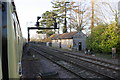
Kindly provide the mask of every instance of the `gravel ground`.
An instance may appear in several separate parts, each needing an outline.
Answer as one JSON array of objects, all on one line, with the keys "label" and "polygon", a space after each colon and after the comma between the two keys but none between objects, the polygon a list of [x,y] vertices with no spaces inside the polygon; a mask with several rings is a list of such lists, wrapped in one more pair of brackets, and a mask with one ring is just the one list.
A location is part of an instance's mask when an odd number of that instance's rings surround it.
[{"label": "gravel ground", "polygon": [[34,78],[39,75],[39,74],[43,76],[51,74],[57,73],[56,75],[52,76],[49,77],[51,78],[79,78],[77,77],[71,73],[69,72],[68,72],[62,68],[52,62],[45,58],[41,56],[37,53],[33,51],[30,47],[30,45],[28,45],[24,50],[23,56],[22,59],[22,77],[25,78]]}]

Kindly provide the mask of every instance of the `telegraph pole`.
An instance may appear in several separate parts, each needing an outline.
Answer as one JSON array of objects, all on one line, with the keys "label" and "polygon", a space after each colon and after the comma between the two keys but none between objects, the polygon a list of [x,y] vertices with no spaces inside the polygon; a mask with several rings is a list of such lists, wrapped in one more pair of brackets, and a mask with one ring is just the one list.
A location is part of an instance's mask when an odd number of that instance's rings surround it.
[{"label": "telegraph pole", "polygon": [[94,0],[91,0],[92,6],[92,13],[91,20],[91,24],[90,29],[94,28]]},{"label": "telegraph pole", "polygon": [[72,28],[71,23],[71,19],[72,15],[71,17],[72,12],[71,14],[72,10],[71,11],[72,7],[72,4],[70,4],[70,33],[71,31],[71,26]]},{"label": "telegraph pole", "polygon": [[67,11],[66,4],[71,2],[65,2],[65,19],[63,32],[64,33],[68,32],[67,31],[67,22],[66,17]]}]

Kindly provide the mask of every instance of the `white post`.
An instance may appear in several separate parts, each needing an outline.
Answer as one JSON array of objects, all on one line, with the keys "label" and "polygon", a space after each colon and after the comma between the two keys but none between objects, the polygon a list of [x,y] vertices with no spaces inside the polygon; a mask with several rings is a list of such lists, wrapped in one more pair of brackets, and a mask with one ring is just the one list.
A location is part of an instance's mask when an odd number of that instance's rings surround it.
[{"label": "white post", "polygon": [[112,58],[115,59],[116,57],[116,48],[112,48]]}]

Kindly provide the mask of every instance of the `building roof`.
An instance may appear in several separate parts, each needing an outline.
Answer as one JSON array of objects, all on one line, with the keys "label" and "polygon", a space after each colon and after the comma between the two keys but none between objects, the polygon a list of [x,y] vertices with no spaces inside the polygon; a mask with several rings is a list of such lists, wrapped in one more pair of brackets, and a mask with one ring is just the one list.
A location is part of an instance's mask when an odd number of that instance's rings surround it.
[{"label": "building roof", "polygon": [[62,39],[72,39],[73,37],[77,32],[69,32],[71,33],[67,33],[61,34],[59,38]]},{"label": "building roof", "polygon": [[49,37],[52,39],[59,39],[60,35],[63,35],[61,34],[54,34]]},{"label": "building roof", "polygon": [[73,37],[77,32],[72,32],[68,33],[58,34],[54,34],[49,37],[53,40],[56,39],[72,39]]}]

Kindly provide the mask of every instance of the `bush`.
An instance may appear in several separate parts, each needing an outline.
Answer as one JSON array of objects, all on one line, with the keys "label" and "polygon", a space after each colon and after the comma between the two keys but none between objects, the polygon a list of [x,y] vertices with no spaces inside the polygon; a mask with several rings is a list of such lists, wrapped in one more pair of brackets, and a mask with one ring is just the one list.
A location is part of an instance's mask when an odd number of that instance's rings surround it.
[{"label": "bush", "polygon": [[113,24],[107,25],[102,24],[95,27],[91,30],[91,33],[87,39],[87,45],[88,49],[91,49],[95,52],[110,53],[111,53],[112,50],[111,50],[113,47],[117,49],[117,52],[120,51],[120,42],[119,38],[120,38],[118,27],[117,25],[116,27],[116,23],[111,23]]}]

